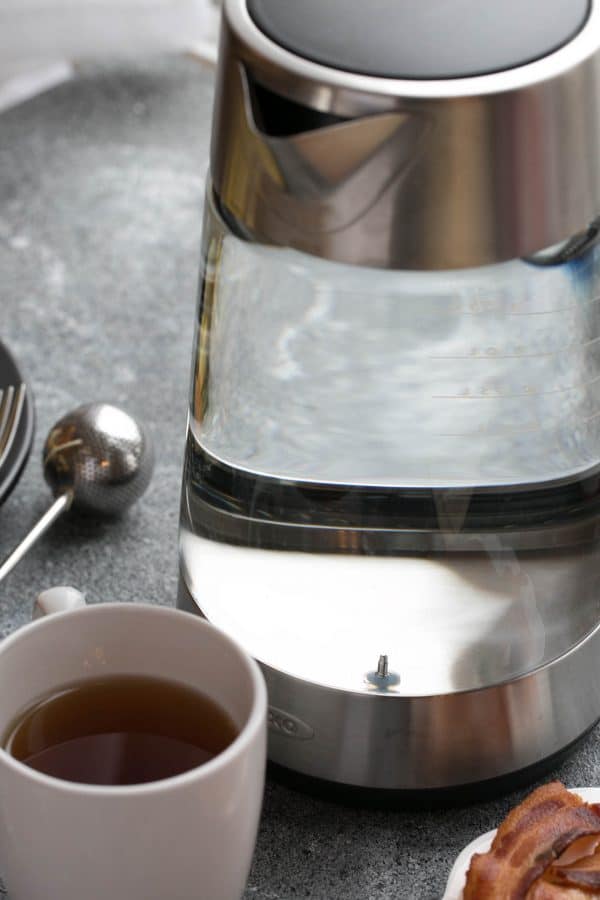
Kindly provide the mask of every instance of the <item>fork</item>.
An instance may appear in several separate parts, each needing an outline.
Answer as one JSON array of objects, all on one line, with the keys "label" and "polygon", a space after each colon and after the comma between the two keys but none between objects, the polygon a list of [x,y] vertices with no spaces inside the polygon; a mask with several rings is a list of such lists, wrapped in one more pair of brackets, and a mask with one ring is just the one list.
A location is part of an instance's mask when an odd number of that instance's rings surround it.
[{"label": "fork", "polygon": [[0,392],[0,471],[11,450],[21,419],[25,399],[26,385],[22,383],[17,386],[11,385],[5,386]]}]

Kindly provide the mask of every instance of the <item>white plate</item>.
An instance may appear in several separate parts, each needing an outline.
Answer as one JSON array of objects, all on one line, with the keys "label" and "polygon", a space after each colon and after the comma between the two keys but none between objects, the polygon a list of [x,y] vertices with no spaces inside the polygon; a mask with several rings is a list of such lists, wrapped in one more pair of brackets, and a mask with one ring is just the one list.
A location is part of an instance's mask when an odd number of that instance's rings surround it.
[{"label": "white plate", "polygon": [[[479,836],[463,849],[457,858],[450,874],[442,900],[462,900],[464,885],[471,858],[474,853],[488,852],[496,831],[495,829]],[[587,803],[600,803],[600,787],[585,787],[583,788],[570,788],[570,790],[577,794]]]}]

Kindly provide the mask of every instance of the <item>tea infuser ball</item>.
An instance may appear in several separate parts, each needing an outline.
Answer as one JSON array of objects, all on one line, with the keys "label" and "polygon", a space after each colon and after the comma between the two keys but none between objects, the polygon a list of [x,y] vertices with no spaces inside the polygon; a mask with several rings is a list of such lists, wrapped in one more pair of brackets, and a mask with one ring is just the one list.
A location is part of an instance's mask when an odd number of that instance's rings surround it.
[{"label": "tea infuser ball", "polygon": [[141,425],[127,413],[118,407],[103,403],[93,403],[78,407],[58,421],[48,434],[43,453],[44,476],[55,497],[54,502],[28,534],[0,566],[0,582],[12,570],[36,541],[60,515],[72,506],[86,512],[104,515],[119,515],[141,497],[150,482],[154,465],[154,455],[151,441]]},{"label": "tea infuser ball", "polygon": [[92,403],[78,407],[59,420],[49,432],[43,451],[44,476],[54,495],[72,494],[72,506],[85,511],[110,515],[119,514],[129,507],[145,492],[152,475],[154,458],[151,442],[141,425],[124,410],[106,403]]}]

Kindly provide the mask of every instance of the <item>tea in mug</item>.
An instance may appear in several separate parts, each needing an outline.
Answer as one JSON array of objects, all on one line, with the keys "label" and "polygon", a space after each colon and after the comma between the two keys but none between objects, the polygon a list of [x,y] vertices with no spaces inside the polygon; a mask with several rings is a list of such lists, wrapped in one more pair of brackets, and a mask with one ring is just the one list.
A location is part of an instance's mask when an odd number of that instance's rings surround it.
[{"label": "tea in mug", "polygon": [[20,714],[9,728],[1,744],[15,758],[42,773],[73,782],[97,785],[133,785],[156,781],[183,773],[205,763],[223,751],[237,736],[238,730],[227,712],[207,696],[183,684],[151,677],[127,675],[80,681],[48,694]]}]

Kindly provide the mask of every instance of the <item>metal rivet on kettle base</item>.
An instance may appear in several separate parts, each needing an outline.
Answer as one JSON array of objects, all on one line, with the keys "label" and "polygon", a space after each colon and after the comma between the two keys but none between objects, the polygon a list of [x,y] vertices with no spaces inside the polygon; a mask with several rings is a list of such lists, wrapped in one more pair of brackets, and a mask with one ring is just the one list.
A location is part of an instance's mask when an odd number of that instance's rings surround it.
[{"label": "metal rivet on kettle base", "polygon": [[400,677],[398,673],[390,672],[389,667],[388,655],[380,655],[378,662],[377,669],[366,674],[365,680],[369,685],[370,689],[374,688],[382,691],[386,691],[394,687],[400,683]]}]

